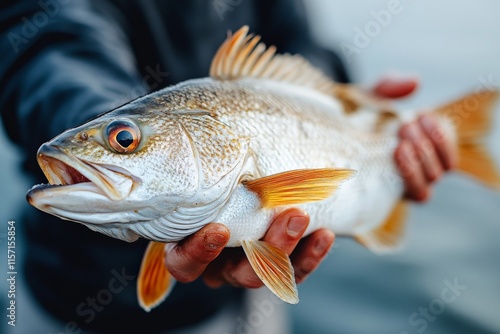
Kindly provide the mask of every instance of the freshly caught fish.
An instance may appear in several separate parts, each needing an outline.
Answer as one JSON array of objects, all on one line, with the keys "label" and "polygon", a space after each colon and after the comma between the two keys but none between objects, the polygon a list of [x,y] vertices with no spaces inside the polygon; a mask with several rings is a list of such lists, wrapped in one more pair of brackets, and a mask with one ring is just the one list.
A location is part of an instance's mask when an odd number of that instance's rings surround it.
[{"label": "freshly caught fish", "polygon": [[[403,185],[393,160],[393,153],[398,143],[397,129],[403,120],[389,106],[354,87],[335,83],[299,56],[275,55],[275,47],[266,48],[258,36],[248,35],[248,27],[243,27],[223,43],[213,60],[208,78],[190,80],[145,96],[98,117],[79,127],[68,130],[39,148],[38,161],[50,185],[36,185],[26,194],[30,203],[41,210],[64,219],[79,222],[98,232],[130,242],[142,237],[151,240],[143,260],[138,281],[138,295],[141,306],[147,311],[164,300],[174,283],[165,266],[165,243],[178,242],[212,221],[226,225],[231,233],[229,247],[242,246],[256,274],[275,294],[288,303],[298,303],[298,296],[292,266],[287,254],[261,240],[275,214],[287,207],[298,206],[310,213],[311,221],[306,234],[325,226],[339,235],[352,236],[374,252],[385,252],[397,246],[402,234],[405,206],[402,201]],[[459,168],[491,186],[500,186],[500,177],[480,141],[488,128],[491,104],[497,96],[497,92],[478,92],[437,110],[450,134],[455,136],[461,157]]]}]

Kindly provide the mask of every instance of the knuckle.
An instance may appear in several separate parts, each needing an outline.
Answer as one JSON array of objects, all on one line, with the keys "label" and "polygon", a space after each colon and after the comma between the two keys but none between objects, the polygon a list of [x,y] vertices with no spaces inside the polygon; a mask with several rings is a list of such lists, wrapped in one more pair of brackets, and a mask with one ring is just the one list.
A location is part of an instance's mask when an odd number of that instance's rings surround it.
[{"label": "knuckle", "polygon": [[441,178],[442,174],[442,170],[439,168],[435,168],[432,173],[429,173],[428,178],[427,176],[428,181],[432,183],[436,182]]},{"label": "knuckle", "polygon": [[316,267],[319,263],[319,259],[311,257],[308,257],[303,260],[300,267],[302,272],[303,272],[306,274],[308,274],[312,272]]},{"label": "knuckle", "polygon": [[248,288],[258,288],[264,285],[251,267],[249,263],[244,261],[238,267],[231,270],[226,271],[225,274],[226,281],[230,284],[234,286]]},{"label": "knuckle", "polygon": [[250,289],[255,289],[259,288],[263,286],[263,283],[259,281],[260,282],[255,281],[251,281],[249,282],[244,285],[243,286]]},{"label": "knuckle", "polygon": [[194,281],[198,276],[197,274],[193,273],[185,272],[181,270],[173,269],[175,270],[170,270],[171,275],[178,281],[182,283],[189,283]]},{"label": "knuckle", "polygon": [[428,156],[434,153],[434,146],[432,142],[427,138],[425,138],[417,142],[415,142],[415,149],[418,155],[421,156]]}]

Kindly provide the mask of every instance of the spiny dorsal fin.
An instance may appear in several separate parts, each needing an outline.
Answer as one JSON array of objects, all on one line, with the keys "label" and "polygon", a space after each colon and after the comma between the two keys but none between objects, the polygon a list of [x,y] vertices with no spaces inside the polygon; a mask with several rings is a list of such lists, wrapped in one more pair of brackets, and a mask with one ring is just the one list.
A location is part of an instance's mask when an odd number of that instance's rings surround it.
[{"label": "spiny dorsal fin", "polygon": [[396,205],[391,213],[384,223],[374,230],[365,233],[360,235],[356,235],[355,238],[358,242],[375,253],[387,253],[395,249],[399,246],[403,235],[404,225],[407,214],[407,208],[408,204],[404,201],[399,201]]},{"label": "spiny dorsal fin", "polygon": [[265,44],[259,42],[261,37],[257,35],[248,34],[249,29],[248,26],[243,26],[233,35],[229,34],[226,40],[220,47],[214,57],[210,69],[210,76],[216,79],[223,80],[230,80],[248,77],[267,79],[291,83],[301,86],[309,87],[323,93],[330,95],[335,84],[332,80],[302,57],[298,55],[281,54],[275,54],[276,48],[273,46],[266,48]]}]

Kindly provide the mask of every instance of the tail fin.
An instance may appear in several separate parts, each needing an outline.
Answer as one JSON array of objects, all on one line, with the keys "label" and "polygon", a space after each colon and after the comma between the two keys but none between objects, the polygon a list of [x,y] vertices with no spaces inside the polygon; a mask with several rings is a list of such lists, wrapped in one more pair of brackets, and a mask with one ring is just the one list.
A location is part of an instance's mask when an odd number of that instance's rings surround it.
[{"label": "tail fin", "polygon": [[497,99],[500,92],[496,91],[483,91],[468,95],[463,98],[436,109],[437,114],[446,118],[453,124],[456,130],[459,155],[458,169],[475,177],[488,186],[493,188],[500,189],[500,174],[493,159],[487,151],[485,144],[485,138],[491,127],[493,117],[494,103]]}]

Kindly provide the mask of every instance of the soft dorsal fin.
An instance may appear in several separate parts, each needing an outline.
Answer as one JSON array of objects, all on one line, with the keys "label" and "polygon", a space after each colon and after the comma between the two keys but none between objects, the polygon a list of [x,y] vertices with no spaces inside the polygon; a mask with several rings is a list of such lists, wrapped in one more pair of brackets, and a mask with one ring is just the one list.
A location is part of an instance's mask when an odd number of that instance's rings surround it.
[{"label": "soft dorsal fin", "polygon": [[210,77],[221,80],[230,80],[248,77],[267,79],[291,83],[297,85],[311,88],[323,93],[330,95],[333,90],[335,83],[320,70],[315,67],[302,57],[298,55],[281,54],[275,54],[276,50],[274,46],[266,47],[263,43],[259,43],[261,37],[257,35],[248,34],[249,29],[248,26],[243,26],[233,35],[229,34],[226,40],[219,48],[212,61],[210,69]]}]

